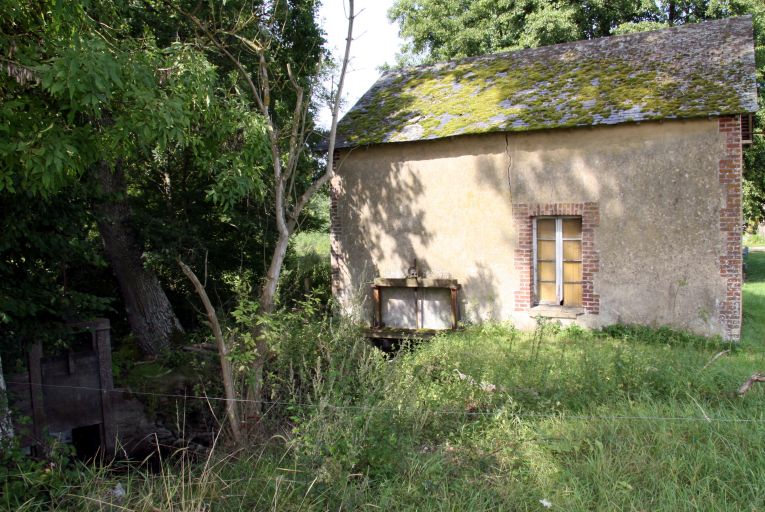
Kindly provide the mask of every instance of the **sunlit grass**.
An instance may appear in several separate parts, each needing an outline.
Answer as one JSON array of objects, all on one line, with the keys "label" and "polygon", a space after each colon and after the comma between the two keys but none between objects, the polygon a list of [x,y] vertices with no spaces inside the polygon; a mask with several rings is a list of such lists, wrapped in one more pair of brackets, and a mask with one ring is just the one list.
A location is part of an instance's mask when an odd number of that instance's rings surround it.
[{"label": "sunlit grass", "polygon": [[310,231],[305,232],[299,232],[293,236],[291,242],[297,255],[302,256],[313,253],[323,256],[328,256],[330,252],[330,241],[328,233]]},{"label": "sunlit grass", "polygon": [[765,236],[758,234],[744,234],[743,239],[743,245],[750,247],[760,247],[765,246]]},{"label": "sunlit grass", "polygon": [[750,252],[746,259],[747,269],[747,278],[743,286],[743,323],[742,342],[745,346],[758,349],[760,355],[765,345],[765,252]]}]

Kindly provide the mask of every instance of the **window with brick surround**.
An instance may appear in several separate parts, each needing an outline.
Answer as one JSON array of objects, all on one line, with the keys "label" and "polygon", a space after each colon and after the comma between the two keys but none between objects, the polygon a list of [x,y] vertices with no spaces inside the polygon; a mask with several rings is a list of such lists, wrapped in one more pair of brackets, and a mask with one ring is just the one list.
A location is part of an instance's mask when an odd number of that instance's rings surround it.
[{"label": "window with brick surround", "polygon": [[573,307],[581,307],[583,294],[582,222],[582,217],[564,216],[549,217],[541,216],[533,219],[534,302],[538,304],[549,304]]}]

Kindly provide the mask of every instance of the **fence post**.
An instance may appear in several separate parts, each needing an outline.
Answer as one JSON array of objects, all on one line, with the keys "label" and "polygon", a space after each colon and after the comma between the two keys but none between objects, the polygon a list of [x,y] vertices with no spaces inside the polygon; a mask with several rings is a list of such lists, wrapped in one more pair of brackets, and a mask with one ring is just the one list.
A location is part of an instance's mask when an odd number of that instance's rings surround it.
[{"label": "fence post", "polygon": [[42,343],[38,341],[31,345],[27,353],[30,396],[32,413],[32,433],[35,444],[35,446],[43,451],[47,451],[47,443],[44,437],[44,432],[47,425],[46,417],[44,407],[44,398],[42,376]]},{"label": "fence post", "polygon": [[101,397],[101,433],[104,458],[110,458],[114,456],[116,444],[116,427],[114,419],[112,403],[113,380],[110,335],[110,323],[108,319],[99,319],[93,323],[93,331],[94,349],[98,355],[100,391]]}]

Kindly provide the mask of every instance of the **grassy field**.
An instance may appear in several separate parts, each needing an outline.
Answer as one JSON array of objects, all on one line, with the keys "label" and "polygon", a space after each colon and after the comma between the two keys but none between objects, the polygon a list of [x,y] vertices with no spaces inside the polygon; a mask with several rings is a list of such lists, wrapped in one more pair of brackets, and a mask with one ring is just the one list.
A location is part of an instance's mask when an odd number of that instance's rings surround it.
[{"label": "grassy field", "polygon": [[744,348],[761,354],[765,351],[765,252],[751,252],[747,259],[747,278],[743,287],[743,321],[742,344]]},{"label": "grassy field", "polygon": [[756,234],[745,234],[743,240],[744,245],[750,247],[760,247],[765,246],[765,239],[762,235]]},{"label": "grassy field", "polygon": [[[339,334],[335,326],[331,337],[317,341],[320,355],[316,361],[304,361],[305,391],[293,403],[274,405],[281,418],[271,442],[262,451],[217,449],[207,464],[166,463],[159,475],[130,468],[84,469],[54,503],[52,509],[103,510],[103,503],[117,500],[121,510],[531,510],[765,510],[765,385],[756,385],[743,397],[736,396],[736,389],[754,372],[765,370],[765,252],[749,256],[749,281],[744,285],[745,317],[743,342],[737,347],[664,329],[616,327],[598,333],[542,323],[533,333],[522,333],[507,325],[484,326],[438,337],[389,359],[369,347],[354,334]],[[126,490],[123,499],[111,497],[117,482]]]}]

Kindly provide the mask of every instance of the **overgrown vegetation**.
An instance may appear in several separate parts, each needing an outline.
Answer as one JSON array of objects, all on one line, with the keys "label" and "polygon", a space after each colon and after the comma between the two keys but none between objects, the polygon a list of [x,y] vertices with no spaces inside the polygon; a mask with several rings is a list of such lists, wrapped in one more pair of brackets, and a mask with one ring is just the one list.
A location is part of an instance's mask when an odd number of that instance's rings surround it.
[{"label": "overgrown vegetation", "polygon": [[[541,510],[549,503],[554,510],[757,510],[765,506],[765,389],[755,387],[741,397],[735,391],[749,376],[765,367],[763,351],[765,316],[765,253],[749,255],[749,281],[745,285],[745,317],[743,341],[735,346],[673,330],[619,326],[596,332],[541,322],[534,332],[521,332],[508,325],[479,326],[407,346],[392,358],[369,346],[351,324],[307,321],[305,313],[287,316],[272,330],[279,333],[267,421],[273,437],[263,449],[230,452],[224,445],[214,448],[209,459],[192,464],[182,449],[163,463],[159,473],[120,464],[100,469],[82,466],[65,479],[52,480],[44,501],[16,502],[22,509],[99,510],[108,502],[133,510],[238,510],[246,509],[307,510],[382,508],[392,510]],[[39,485],[39,469],[28,473],[27,485]]]}]

